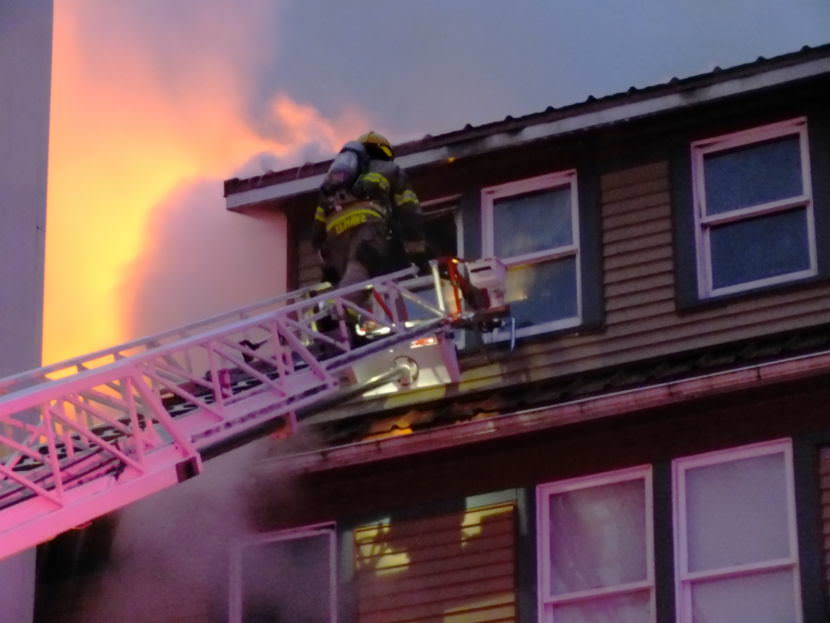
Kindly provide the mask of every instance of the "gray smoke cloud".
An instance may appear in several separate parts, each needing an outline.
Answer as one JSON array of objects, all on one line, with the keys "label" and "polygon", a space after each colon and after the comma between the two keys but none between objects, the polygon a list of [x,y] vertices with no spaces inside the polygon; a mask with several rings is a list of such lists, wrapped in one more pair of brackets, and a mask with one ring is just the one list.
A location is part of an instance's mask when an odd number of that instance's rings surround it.
[{"label": "gray smoke cloud", "polygon": [[137,336],[153,334],[250,303],[274,296],[285,289],[285,225],[283,215],[272,211],[244,214],[226,212],[222,204],[220,180],[205,179],[186,182],[152,210],[144,237],[147,242],[141,254],[127,269],[119,297],[129,334]]},{"label": "gray smoke cloud", "polygon": [[[109,563],[101,572],[86,580],[82,610],[68,617],[70,623],[136,623],[178,621],[225,622],[230,610],[232,556],[242,551],[242,596],[247,607],[260,606],[264,620],[297,621],[317,621],[327,607],[315,590],[326,590],[329,559],[325,537],[273,543],[266,539],[251,545],[251,535],[257,533],[262,504],[277,504],[291,512],[301,495],[293,474],[285,470],[271,471],[267,484],[255,476],[254,464],[266,456],[289,453],[289,448],[276,447],[274,439],[267,437],[205,462],[202,474],[118,510]],[[305,430],[288,445],[296,448],[316,443],[314,434]]]},{"label": "gray smoke cloud", "polygon": [[84,611],[80,619],[86,623],[145,623],[149,621],[223,621],[228,592],[228,562],[232,544],[250,531],[246,510],[246,501],[251,494],[250,464],[264,450],[262,443],[247,446],[206,463],[204,474],[135,503],[120,511],[109,565],[87,592]]},{"label": "gray smoke cloud", "polygon": [[264,136],[279,136],[279,129],[267,120],[267,109],[275,93],[286,92],[333,120],[349,107],[364,111],[383,130],[398,140],[460,128],[467,122],[481,123],[579,101],[590,95],[599,96],[683,76],[797,50],[804,45],[818,45],[830,41],[830,5],[823,0],[735,0],[717,5],[689,0],[598,0],[587,3],[581,0],[523,0],[518,3],[427,0],[408,4],[378,0],[352,0],[343,4],[321,0],[205,0],[196,7],[185,1],[148,0],[134,5],[86,0],[76,4],[84,15],[82,36],[100,38],[120,36],[111,24],[129,24],[129,29],[150,48],[156,69],[165,82],[181,89],[204,88],[209,75],[194,73],[191,63],[176,63],[200,47],[216,51],[246,80],[243,88],[249,124]]}]

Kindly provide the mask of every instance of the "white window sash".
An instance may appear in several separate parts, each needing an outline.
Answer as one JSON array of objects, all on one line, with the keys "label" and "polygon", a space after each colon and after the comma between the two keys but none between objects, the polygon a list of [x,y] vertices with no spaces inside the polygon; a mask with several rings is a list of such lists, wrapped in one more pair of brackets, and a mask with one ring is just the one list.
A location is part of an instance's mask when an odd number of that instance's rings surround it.
[{"label": "white window sash", "polygon": [[[579,243],[580,228],[579,219],[577,173],[576,169],[570,169],[483,188],[481,192],[482,220],[482,256],[491,258],[495,253],[494,208],[497,200],[536,191],[569,187],[570,192],[571,225],[572,243],[521,255],[500,258],[507,268],[530,265],[572,257],[576,258],[576,316],[548,322],[520,329],[516,333],[519,338],[557,330],[579,326],[583,315],[582,286],[582,273],[579,263],[580,252]],[[508,335],[497,335],[490,339],[497,341],[507,339]]]},{"label": "white window sash", "polygon": [[797,563],[796,558],[792,556],[784,558],[733,566],[712,570],[692,572],[686,572],[683,580],[688,582],[707,581],[717,580],[750,575],[757,573],[794,568]]},{"label": "white window sash", "polygon": [[[817,255],[806,116],[691,143],[691,163],[698,283],[698,295],[702,298],[731,294],[806,278],[817,274]],[[714,287],[714,268],[711,255],[711,230],[715,226],[800,207],[805,208],[809,265],[807,269],[718,288]],[[742,146],[747,146],[767,140],[791,135],[798,136],[801,162],[802,194],[755,206],[751,206],[713,215],[706,215],[704,161],[706,155]]]},{"label": "white window sash", "polygon": [[[655,594],[653,504],[653,480],[651,465],[642,465],[635,467],[544,484],[537,487],[536,501],[537,507],[537,552],[538,604],[539,622],[547,621],[547,610],[552,607],[581,602],[589,602],[597,599],[649,591],[650,609],[652,616],[651,621],[655,621]],[[551,583],[550,566],[548,556],[550,549],[550,513],[548,501],[552,495],[638,480],[643,481],[645,504],[646,578],[641,581],[619,585],[555,595],[550,591]]]},{"label": "white window sash", "polygon": [[642,581],[629,583],[621,585],[580,591],[547,597],[546,603],[551,606],[561,606],[593,601],[599,599],[634,594],[642,592],[649,591],[653,588],[653,582],[647,579]]},{"label": "white window sash", "polygon": [[506,267],[525,265],[529,265],[573,257],[577,256],[579,251],[577,245],[568,245],[554,248],[550,250],[543,250],[517,256],[511,256],[505,263]]},{"label": "white window sash", "polygon": [[810,201],[810,197],[806,195],[799,195],[790,198],[730,211],[714,215],[706,216],[701,216],[700,222],[703,227],[714,227],[744,220],[760,216],[782,212],[794,209],[806,207]]},{"label": "white window sash", "polygon": [[[726,450],[677,459],[673,461],[673,512],[675,559],[675,599],[678,623],[692,623],[692,589],[694,585],[703,582],[714,582],[728,578],[745,577],[755,574],[788,569],[793,569],[793,591],[796,616],[794,623],[801,623],[802,610],[801,601],[793,467],[791,442],[788,438]],[[686,472],[691,469],[781,453],[784,459],[785,496],[787,501],[788,539],[789,557],[696,572],[689,572],[688,532],[686,494]]]},{"label": "white window sash", "polygon": [[329,610],[330,616],[327,623],[337,623],[337,564],[338,560],[335,527],[334,522],[327,522],[278,531],[249,535],[237,541],[231,548],[229,570],[230,589],[228,606],[229,614],[228,623],[243,623],[243,605],[242,568],[243,550],[247,547],[253,547],[270,543],[316,537],[327,537],[329,544],[329,583],[331,588],[329,602]]}]

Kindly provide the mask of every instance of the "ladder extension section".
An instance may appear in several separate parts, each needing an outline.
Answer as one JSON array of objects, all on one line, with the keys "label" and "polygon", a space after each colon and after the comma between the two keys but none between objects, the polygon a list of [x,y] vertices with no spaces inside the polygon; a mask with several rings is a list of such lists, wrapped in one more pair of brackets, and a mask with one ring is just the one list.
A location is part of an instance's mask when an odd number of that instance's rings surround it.
[{"label": "ladder extension section", "polygon": [[[393,347],[433,336],[455,378],[458,368],[450,335],[452,319],[443,311],[411,288],[411,268],[346,288],[316,294],[320,288],[308,288],[174,331],[0,380],[0,557],[8,556],[201,472],[200,451],[278,419],[292,432],[296,424],[295,412],[329,400],[349,381],[351,367]],[[351,343],[345,318],[351,309],[371,324],[375,338],[356,348]],[[381,312],[365,312],[353,302],[364,288],[371,288]],[[317,330],[320,319],[335,317],[326,331]],[[407,314],[419,321],[406,321]]]}]

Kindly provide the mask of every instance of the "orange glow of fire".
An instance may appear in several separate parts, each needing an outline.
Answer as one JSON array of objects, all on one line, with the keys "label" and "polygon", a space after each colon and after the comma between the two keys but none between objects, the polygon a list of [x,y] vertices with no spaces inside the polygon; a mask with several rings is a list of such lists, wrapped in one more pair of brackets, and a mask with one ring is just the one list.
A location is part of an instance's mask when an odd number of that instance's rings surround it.
[{"label": "orange glow of fire", "polygon": [[[273,100],[270,112],[283,130],[278,138],[265,139],[245,123],[240,94],[246,78],[225,63],[220,52],[195,47],[192,58],[169,59],[171,63],[190,63],[186,84],[172,83],[152,65],[138,35],[128,29],[100,39],[80,35],[85,15],[74,2],[57,2],[54,8],[54,24],[44,305],[43,362],[50,363],[133,338],[126,331],[117,300],[126,265],[141,257],[146,241],[150,211],[186,180],[209,177],[221,180],[232,176],[234,169],[254,155],[266,151],[280,157],[289,157],[311,140],[332,151],[368,126],[355,112],[333,121],[323,118],[314,108],[298,104],[284,93]],[[221,196],[215,205],[204,209],[224,210]]]}]

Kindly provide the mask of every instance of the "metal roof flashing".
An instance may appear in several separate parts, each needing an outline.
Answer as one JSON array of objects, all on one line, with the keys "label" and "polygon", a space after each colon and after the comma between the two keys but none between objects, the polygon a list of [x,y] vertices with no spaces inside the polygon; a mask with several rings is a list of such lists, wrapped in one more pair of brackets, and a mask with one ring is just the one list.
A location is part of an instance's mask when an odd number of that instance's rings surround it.
[{"label": "metal roof flashing", "polygon": [[[461,158],[522,146],[532,142],[634,121],[652,116],[754,92],[830,73],[830,44],[770,59],[763,59],[726,70],[716,69],[711,72],[679,80],[674,78],[668,82],[599,98],[589,97],[586,101],[568,106],[495,122],[476,127],[467,125],[464,129],[403,144],[397,147],[400,155],[396,160],[402,167],[408,169],[443,163],[450,157]],[[318,190],[329,160],[244,180],[228,180],[225,184],[226,207],[230,210],[240,210],[257,204],[300,196]]]}]

